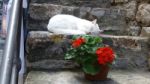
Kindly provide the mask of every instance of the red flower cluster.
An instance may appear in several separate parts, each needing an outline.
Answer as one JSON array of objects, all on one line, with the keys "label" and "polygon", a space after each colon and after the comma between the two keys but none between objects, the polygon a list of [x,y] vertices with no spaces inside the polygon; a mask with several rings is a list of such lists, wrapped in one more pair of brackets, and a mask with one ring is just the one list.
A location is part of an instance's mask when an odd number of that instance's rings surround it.
[{"label": "red flower cluster", "polygon": [[104,65],[106,65],[108,63],[112,63],[114,59],[115,58],[114,53],[112,49],[113,48],[107,47],[101,47],[103,48],[98,48],[96,52],[96,54],[98,57],[98,63]]},{"label": "red flower cluster", "polygon": [[81,44],[85,43],[85,39],[84,39],[80,37],[80,38],[77,39],[73,41],[72,46],[75,48],[79,47]]}]

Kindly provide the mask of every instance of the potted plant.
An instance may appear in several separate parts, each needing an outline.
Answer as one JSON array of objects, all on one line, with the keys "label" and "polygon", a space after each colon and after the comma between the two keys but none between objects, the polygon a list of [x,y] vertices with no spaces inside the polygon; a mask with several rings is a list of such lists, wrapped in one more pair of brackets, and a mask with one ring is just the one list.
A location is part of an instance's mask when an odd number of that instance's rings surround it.
[{"label": "potted plant", "polygon": [[115,58],[115,54],[112,49],[112,48],[108,46],[104,46],[106,45],[102,43],[102,38],[98,36],[82,35],[74,36],[72,40],[72,44],[71,47],[70,47],[65,55],[65,59],[69,60],[71,59],[75,61],[82,66],[82,70],[83,70],[85,74],[85,78],[91,80],[103,80],[107,79],[107,75],[109,70],[109,66],[111,65]]}]

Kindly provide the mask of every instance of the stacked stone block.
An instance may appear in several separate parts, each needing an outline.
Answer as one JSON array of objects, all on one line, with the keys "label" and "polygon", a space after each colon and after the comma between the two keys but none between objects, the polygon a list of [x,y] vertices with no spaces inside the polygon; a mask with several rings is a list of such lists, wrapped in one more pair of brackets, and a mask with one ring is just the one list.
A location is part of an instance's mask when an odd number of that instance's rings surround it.
[{"label": "stacked stone block", "polygon": [[[29,62],[28,67],[34,68],[37,69],[42,69],[67,68],[74,68],[78,67],[78,65],[71,61],[64,60],[64,56],[71,43],[71,37],[73,36],[63,35],[57,35],[44,31],[33,31],[29,33],[27,41],[27,58]],[[132,69],[136,68],[141,69],[147,69],[148,64],[147,59],[148,54],[147,39],[148,41],[147,37],[142,37],[124,36],[108,36],[103,38],[103,42],[106,44],[111,46],[115,51],[118,57],[117,56],[116,62],[117,63],[113,64],[113,68],[126,69]]]},{"label": "stacked stone block", "polygon": [[[29,11],[28,25],[28,29],[31,31],[38,31],[36,32],[30,32],[28,37],[27,44],[27,58],[29,62],[29,66],[33,68],[37,68],[42,67],[40,68],[45,68],[47,67],[48,69],[53,67],[57,68],[57,66],[64,68],[77,66],[77,65],[70,61],[67,62],[63,60],[64,53],[66,52],[66,47],[68,47],[70,43],[69,42],[69,36],[64,36],[54,35],[50,33],[47,32],[47,28],[48,20],[53,16],[57,14],[70,14],[81,18],[86,19],[91,21],[95,19],[98,19],[98,23],[101,29],[104,30],[104,33],[108,33],[112,35],[118,35],[116,36],[108,36],[110,42],[108,42],[114,49],[118,54],[119,57],[116,64],[112,67],[127,68],[147,68],[148,64],[148,62],[150,66],[150,61],[148,61],[150,58],[150,54],[147,53],[150,52],[150,44],[148,40],[150,37],[149,26],[150,28],[150,1],[148,0],[31,0]],[[56,42],[52,40],[52,38],[56,38],[58,40],[63,39],[62,42],[54,43]],[[53,63],[57,63],[53,65],[52,66]],[[60,52],[55,52],[55,51],[59,51]],[[54,59],[56,60],[51,60]],[[67,66],[70,65],[72,66]]]}]

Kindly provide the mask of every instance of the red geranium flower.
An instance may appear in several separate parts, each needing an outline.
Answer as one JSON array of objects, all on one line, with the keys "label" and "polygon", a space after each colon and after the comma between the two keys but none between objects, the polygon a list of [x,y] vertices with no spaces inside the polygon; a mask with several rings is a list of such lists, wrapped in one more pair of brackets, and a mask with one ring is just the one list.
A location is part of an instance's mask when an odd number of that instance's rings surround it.
[{"label": "red geranium flower", "polygon": [[107,47],[101,47],[103,48],[98,48],[96,52],[96,54],[98,57],[98,63],[104,65],[106,65],[108,63],[112,63],[114,59],[115,58],[114,53],[112,49],[113,48]]},{"label": "red geranium flower", "polygon": [[73,41],[72,45],[75,49],[76,48],[78,47],[85,42],[85,39],[84,39],[80,37],[80,38],[77,39]]}]

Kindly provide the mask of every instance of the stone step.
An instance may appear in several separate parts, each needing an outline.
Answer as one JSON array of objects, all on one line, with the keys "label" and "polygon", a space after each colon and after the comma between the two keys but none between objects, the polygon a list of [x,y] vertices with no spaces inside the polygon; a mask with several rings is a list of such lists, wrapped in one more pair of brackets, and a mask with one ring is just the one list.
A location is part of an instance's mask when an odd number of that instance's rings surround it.
[{"label": "stone step", "polygon": [[[76,64],[71,64],[72,62],[64,60],[64,55],[67,49],[70,45],[71,36],[63,35],[55,35],[51,33],[44,31],[31,31],[28,35],[26,47],[28,63],[28,67],[32,68],[43,69],[61,68],[65,67],[66,68],[72,68],[73,66],[76,67]],[[112,66],[115,68],[130,69],[134,68],[143,69],[147,69],[148,63],[149,53],[148,55],[149,50],[148,43],[147,44],[148,38],[146,37],[142,37],[124,36],[114,36],[106,35],[102,35],[100,36],[105,37],[103,41],[107,44],[111,46],[115,51],[118,57],[115,64]],[[62,63],[62,67],[60,67],[61,65]]]},{"label": "stone step", "polygon": [[[63,13],[64,14],[70,14],[80,17],[82,16],[83,18],[83,14],[87,12],[91,13],[93,15],[97,16],[97,18],[101,17],[106,14],[109,15],[113,14],[112,15],[112,16],[119,15],[123,15],[121,16],[126,15],[123,17],[127,17],[128,19],[132,19],[132,21],[135,17],[135,14],[137,10],[137,2],[133,0],[132,1],[128,1],[128,3],[120,5],[115,6],[111,6],[108,8],[99,7],[93,6],[87,6],[89,7],[81,6],[72,6],[74,5],[66,6],[61,4],[45,3],[47,2],[43,3],[33,3],[31,2],[30,4],[29,11],[31,18],[38,20],[47,20],[51,17],[57,14]],[[90,2],[94,2],[90,0],[89,2],[91,4]],[[126,1],[124,0],[119,0],[122,1]],[[108,0],[105,2],[109,2]],[[74,2],[72,1],[71,1],[69,2]],[[97,0],[93,0],[95,1]],[[99,4],[98,2],[97,4]]]},{"label": "stone step", "polygon": [[141,36],[150,37],[150,27],[143,27],[141,32]]},{"label": "stone step", "polygon": [[48,59],[49,60],[44,60],[33,62],[29,62],[27,63],[27,67],[32,70],[46,70],[53,69],[51,70],[65,69],[69,69],[73,68],[71,69],[77,68],[80,66],[72,61],[62,60]]},{"label": "stone step", "polygon": [[109,80],[99,81],[91,81],[87,80],[84,78],[84,74],[82,72],[78,71],[72,71],[62,70],[60,71],[46,71],[48,72],[40,71],[32,71],[28,73],[30,74],[28,74],[26,79],[25,84],[150,84],[150,79],[149,81],[150,76],[150,72],[138,71],[134,71],[118,70],[113,70],[113,71],[111,70],[108,75]]},{"label": "stone step", "polygon": [[[29,20],[29,28],[40,28],[44,30],[46,30],[46,27],[48,23],[48,20],[53,16],[57,14],[69,14],[74,15],[81,18],[91,19],[93,20],[97,18],[98,20],[98,22],[102,29],[109,30],[107,29],[112,28],[112,30],[120,30],[124,28],[122,27],[126,27],[125,16],[126,11],[121,9],[115,9],[99,8],[83,7],[66,6],[50,4],[41,4],[33,3],[35,4],[31,4],[30,7],[29,11],[31,20]],[[90,18],[88,14],[87,14],[89,11],[90,16],[94,16]],[[39,27],[39,23],[40,21],[40,25]]]},{"label": "stone step", "polygon": [[99,7],[109,7],[113,5],[115,3],[123,3],[121,4],[126,3],[130,0],[31,0],[31,3],[44,3],[59,4],[69,6],[84,6]]},{"label": "stone step", "polygon": [[[136,21],[135,18],[136,8],[137,2],[135,1],[131,1],[123,5],[119,6],[113,6],[109,8],[92,7],[90,6],[86,7],[82,6],[66,6],[58,4],[44,3],[32,3],[30,4],[29,13],[30,19],[29,17],[28,24],[29,22],[28,27],[31,30],[46,30],[47,32],[47,27],[48,21],[51,17],[57,14],[70,14],[84,19],[91,20],[98,19],[98,23],[101,29],[104,30],[110,30],[117,31],[114,33],[118,33],[122,35],[125,34],[126,36],[128,32],[125,31],[129,28],[131,27],[129,26],[134,26],[136,27],[135,30],[139,30],[139,26]],[[73,2],[72,0],[71,2]],[[40,22],[40,26],[39,24]]]}]

